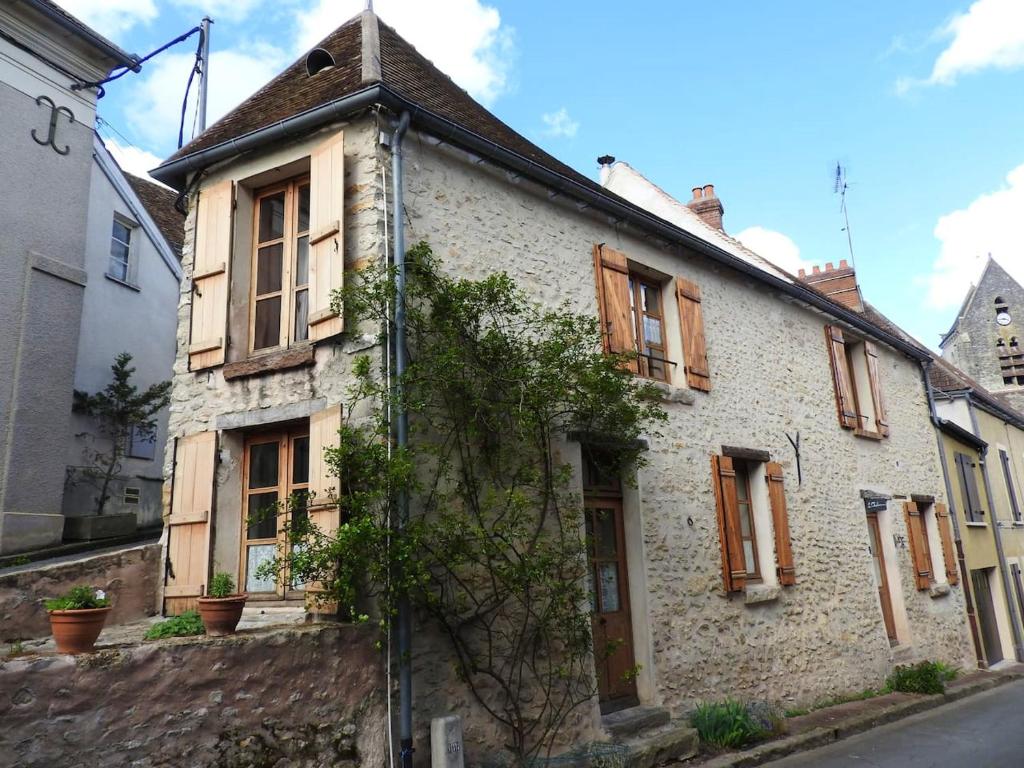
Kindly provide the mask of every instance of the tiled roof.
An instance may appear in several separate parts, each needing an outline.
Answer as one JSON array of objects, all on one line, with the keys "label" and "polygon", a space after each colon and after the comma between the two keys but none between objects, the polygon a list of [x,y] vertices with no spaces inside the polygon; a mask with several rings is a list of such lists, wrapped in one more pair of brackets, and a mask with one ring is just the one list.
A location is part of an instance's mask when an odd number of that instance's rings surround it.
[{"label": "tiled roof", "polygon": [[143,204],[176,255],[180,260],[184,238],[184,227],[185,217],[174,207],[177,195],[174,191],[148,180],[124,172],[125,177]]},{"label": "tiled roof", "polygon": [[972,397],[980,403],[996,410],[1004,412],[1010,421],[1020,426],[1024,426],[1024,415],[1019,411],[1004,397],[988,390],[965,373],[942,358],[935,358],[929,369],[929,382],[934,390],[941,393],[952,393],[970,390]]}]

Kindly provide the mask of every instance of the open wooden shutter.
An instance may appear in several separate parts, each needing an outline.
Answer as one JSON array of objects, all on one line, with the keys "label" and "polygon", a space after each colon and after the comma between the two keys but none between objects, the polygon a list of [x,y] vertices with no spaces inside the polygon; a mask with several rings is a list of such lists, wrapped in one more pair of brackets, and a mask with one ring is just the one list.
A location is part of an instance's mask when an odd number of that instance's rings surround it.
[{"label": "open wooden shutter", "polygon": [[880,384],[877,347],[871,341],[865,341],[864,346],[870,389],[874,406],[876,431],[884,437],[888,437],[890,430]]},{"label": "open wooden shutter", "polygon": [[344,153],[343,132],[339,132],[315,148],[311,154],[310,189],[309,339],[318,342],[343,331],[343,318],[331,309],[332,292],[342,287],[344,276],[343,224],[344,208]]},{"label": "open wooden shutter", "polygon": [[745,585],[747,570],[744,555],[736,487],[736,477],[732,458],[723,456],[712,455],[712,479],[715,492],[723,574],[724,587],[727,592],[743,591]]},{"label": "open wooden shutter", "polygon": [[682,277],[677,277],[676,284],[677,303],[681,326],[681,334],[687,380],[689,387],[703,391],[710,391],[711,387],[701,302],[700,288],[697,284]]},{"label": "open wooden shutter", "polygon": [[166,579],[164,590],[164,610],[166,614],[174,615],[197,607],[196,598],[205,595],[208,582],[211,544],[211,520],[213,512],[217,445],[217,432],[210,431],[184,437],[177,440],[173,474],[171,512],[167,522],[168,528]]},{"label": "open wooden shutter", "polygon": [[[625,255],[605,245],[594,245],[595,275],[604,351],[610,354],[635,352],[635,331],[630,303],[630,293],[627,261]],[[638,361],[632,361],[628,366],[634,373],[638,371]]]},{"label": "open wooden shutter", "polygon": [[192,277],[191,320],[189,348],[189,370],[197,370],[223,364],[225,360],[229,290],[229,274],[231,255],[234,207],[234,185],[231,179],[202,187],[198,198]]},{"label": "open wooden shutter", "polygon": [[780,584],[784,586],[794,585],[796,580],[788,520],[788,514],[785,496],[782,466],[776,462],[767,462],[765,476],[768,488],[768,494],[774,529],[778,579]]},{"label": "open wooden shutter", "polygon": [[955,585],[959,582],[956,553],[951,521],[947,506],[937,502],[934,506],[943,552],[944,562],[947,580],[950,585]]},{"label": "open wooden shutter", "polygon": [[852,380],[845,352],[845,343],[842,331],[838,326],[826,325],[825,332],[832,372],[838,415],[840,424],[843,428],[854,429],[858,427],[858,420],[852,388]]},{"label": "open wooden shutter", "polygon": [[[335,405],[310,416],[309,459],[309,488],[314,497],[308,507],[309,520],[327,535],[334,534],[340,523],[340,511],[338,505],[331,500],[339,490],[339,482],[325,460],[324,449],[340,446],[341,405]],[[309,599],[306,603],[319,612],[328,613],[336,611],[338,606],[315,601],[316,596],[323,591],[321,584],[315,581],[304,588]]]},{"label": "open wooden shutter", "polygon": [[927,557],[928,549],[925,543],[926,531],[924,518],[915,502],[904,502],[904,509],[916,586],[918,590],[929,589],[931,582],[931,563]]}]

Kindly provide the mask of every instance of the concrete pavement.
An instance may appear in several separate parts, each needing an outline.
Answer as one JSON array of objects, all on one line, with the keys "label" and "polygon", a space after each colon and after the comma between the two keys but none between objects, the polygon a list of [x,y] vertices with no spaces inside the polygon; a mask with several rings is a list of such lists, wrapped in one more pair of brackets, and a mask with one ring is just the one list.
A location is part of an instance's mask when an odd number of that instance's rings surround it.
[{"label": "concrete pavement", "polygon": [[1024,680],[1019,680],[983,693],[880,727],[821,748],[765,764],[771,768],[979,768],[1024,768]]}]

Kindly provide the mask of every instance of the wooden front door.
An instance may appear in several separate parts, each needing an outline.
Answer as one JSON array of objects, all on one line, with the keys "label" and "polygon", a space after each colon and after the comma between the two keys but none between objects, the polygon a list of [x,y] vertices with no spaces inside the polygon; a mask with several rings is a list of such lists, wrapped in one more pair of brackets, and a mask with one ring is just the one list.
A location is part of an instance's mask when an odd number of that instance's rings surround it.
[{"label": "wooden front door", "polygon": [[590,568],[589,573],[595,663],[597,672],[600,708],[604,714],[638,704],[635,680],[635,663],[621,499],[587,498],[585,502],[586,530]]},{"label": "wooden front door", "polygon": [[893,614],[891,595],[889,588],[884,553],[877,514],[869,513],[867,519],[870,536],[869,546],[872,557],[875,579],[878,586],[878,591],[885,628],[891,646],[897,645],[898,641]]},{"label": "wooden front door", "polygon": [[994,570],[990,568],[971,570],[971,578],[977,614],[979,620],[986,661],[989,667],[1004,659],[990,586],[990,572]]}]

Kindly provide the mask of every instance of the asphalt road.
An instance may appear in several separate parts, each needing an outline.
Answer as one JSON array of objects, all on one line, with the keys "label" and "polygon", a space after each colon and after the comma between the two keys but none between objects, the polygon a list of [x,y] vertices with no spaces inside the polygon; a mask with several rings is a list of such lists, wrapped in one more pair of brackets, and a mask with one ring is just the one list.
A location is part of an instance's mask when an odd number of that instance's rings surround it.
[{"label": "asphalt road", "polygon": [[1024,768],[1024,679],[986,692],[864,733],[819,749],[767,764],[768,768],[994,768]]}]

